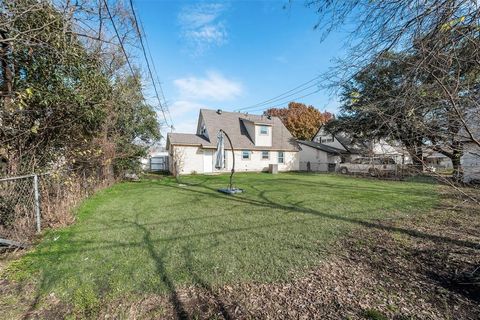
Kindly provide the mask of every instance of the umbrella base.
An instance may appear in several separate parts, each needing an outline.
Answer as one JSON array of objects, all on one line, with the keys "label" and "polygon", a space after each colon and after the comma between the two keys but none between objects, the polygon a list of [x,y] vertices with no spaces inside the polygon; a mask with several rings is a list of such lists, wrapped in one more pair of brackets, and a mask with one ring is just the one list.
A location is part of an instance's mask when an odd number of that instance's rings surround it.
[{"label": "umbrella base", "polygon": [[243,189],[235,188],[222,188],[217,190],[217,191],[223,193],[233,195],[233,194],[242,193],[243,191]]}]

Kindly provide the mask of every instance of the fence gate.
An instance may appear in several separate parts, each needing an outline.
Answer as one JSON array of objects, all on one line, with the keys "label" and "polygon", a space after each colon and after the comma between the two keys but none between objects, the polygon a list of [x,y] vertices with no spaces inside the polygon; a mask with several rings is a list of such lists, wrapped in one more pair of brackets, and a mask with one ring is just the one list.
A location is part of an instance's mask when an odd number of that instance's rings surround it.
[{"label": "fence gate", "polygon": [[41,231],[40,205],[38,176],[35,174],[22,176],[6,178],[0,179],[0,244],[18,246],[26,246],[35,235]]},{"label": "fence gate", "polygon": [[154,157],[151,157],[149,161],[149,171],[168,171],[168,156],[158,156]]}]

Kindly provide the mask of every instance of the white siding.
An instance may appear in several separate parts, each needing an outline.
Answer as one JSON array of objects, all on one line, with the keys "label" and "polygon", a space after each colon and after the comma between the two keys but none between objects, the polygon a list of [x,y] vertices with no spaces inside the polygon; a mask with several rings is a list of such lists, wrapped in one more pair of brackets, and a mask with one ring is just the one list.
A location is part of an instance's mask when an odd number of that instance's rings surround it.
[{"label": "white siding", "polygon": [[464,146],[464,154],[461,159],[461,164],[463,171],[464,178],[464,182],[469,182],[473,180],[480,180],[480,148],[474,143],[466,143]]},{"label": "white siding", "polygon": [[190,146],[171,146],[170,149],[171,149],[169,161],[170,171],[171,173],[175,174],[174,169],[174,162],[177,161],[178,165],[178,169],[180,170],[179,174],[204,173],[204,168],[203,151],[200,147]]},{"label": "white siding", "polygon": [[255,145],[258,146],[262,146],[271,147],[272,145],[272,131],[273,131],[271,126],[266,126],[268,129],[268,135],[263,135],[260,133],[262,125],[255,125]]},{"label": "white siding", "polygon": [[341,150],[345,150],[346,151],[345,147],[339,142],[337,138],[336,139],[335,137],[333,142],[324,143],[326,142],[321,142],[321,138],[331,138],[331,135],[325,132],[324,132],[323,128],[319,130],[313,140],[313,141],[327,145]]},{"label": "white siding", "polygon": [[[270,164],[278,164],[278,170],[281,171],[295,171],[299,170],[299,152],[284,152],[284,163],[279,165],[278,161],[278,151],[269,151],[270,156],[268,160],[262,160],[262,151],[251,151],[251,155],[249,160],[242,160],[242,150],[235,150],[235,160],[236,172],[252,172],[267,171]],[[177,146],[172,146],[170,156],[170,170],[173,174],[174,166],[173,168],[174,157],[172,156],[174,153],[178,155],[181,170],[180,174],[204,173],[204,159],[203,155],[204,151],[201,147]],[[213,168],[213,172],[230,172],[233,164],[231,150],[226,150],[226,167],[220,170]],[[213,152],[213,161],[215,162],[216,156],[215,149]]]},{"label": "white siding", "polygon": [[302,151],[301,149],[300,154],[300,170],[304,171],[308,170],[307,163],[310,162],[310,169],[313,171],[321,171],[328,172],[328,163],[339,163],[341,159],[340,156],[330,155],[326,152],[306,145],[301,144]]}]

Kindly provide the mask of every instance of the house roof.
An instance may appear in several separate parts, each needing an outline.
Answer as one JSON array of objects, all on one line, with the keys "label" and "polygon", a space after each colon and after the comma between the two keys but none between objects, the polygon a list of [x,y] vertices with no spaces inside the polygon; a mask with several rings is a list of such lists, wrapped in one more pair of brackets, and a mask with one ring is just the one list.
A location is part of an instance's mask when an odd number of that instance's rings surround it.
[{"label": "house roof", "polygon": [[[201,109],[199,119],[203,119],[206,129],[208,138],[202,135],[194,134],[168,133],[167,143],[174,144],[197,145],[204,147],[211,147],[215,148],[217,143],[217,135],[220,129],[226,132],[232,141],[233,149],[266,150],[300,151],[300,149],[296,141],[291,134],[278,117],[271,117],[270,119],[266,116],[223,111],[219,113],[215,110],[205,109]],[[256,124],[268,125],[272,127],[272,147],[267,147],[255,146],[253,139],[249,134],[245,126],[245,122],[252,122]],[[227,141],[224,146],[228,149],[231,147]]]},{"label": "house roof", "polygon": [[337,155],[340,154],[348,154],[349,152],[344,150],[333,147],[320,143],[319,143],[312,141],[298,140],[298,143],[323,151],[328,153]]},{"label": "house roof", "polygon": [[168,133],[167,136],[168,143],[172,144],[193,145],[200,145],[209,144],[209,141],[203,136],[195,134],[177,133]]}]

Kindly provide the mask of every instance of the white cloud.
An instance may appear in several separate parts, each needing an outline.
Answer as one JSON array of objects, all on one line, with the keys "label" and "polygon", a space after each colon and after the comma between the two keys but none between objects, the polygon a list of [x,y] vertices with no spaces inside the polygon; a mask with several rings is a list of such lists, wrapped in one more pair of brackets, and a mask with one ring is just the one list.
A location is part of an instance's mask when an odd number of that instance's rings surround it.
[{"label": "white cloud", "polygon": [[182,133],[196,133],[197,127],[198,116],[196,114],[196,116],[192,118],[184,119],[175,126],[175,132]]},{"label": "white cloud", "polygon": [[178,100],[180,101],[176,101],[170,105],[169,106],[169,111],[172,117],[175,118],[183,116],[186,114],[193,114],[196,116],[201,108],[207,108],[207,107],[201,104],[194,102],[183,100]]},{"label": "white cloud", "polygon": [[175,85],[179,91],[181,97],[191,99],[201,99],[217,101],[224,101],[233,99],[241,95],[243,91],[243,87],[241,83],[228,79],[219,73],[215,72],[208,72],[205,78],[195,77],[187,77],[174,80]]},{"label": "white cloud", "polygon": [[226,10],[226,6],[224,4],[216,3],[205,3],[201,4],[197,4],[184,6],[181,10],[178,16],[178,21],[181,28],[181,36],[187,41],[187,45],[190,47],[192,55],[199,55],[212,46],[220,46],[227,42],[228,34],[227,30],[225,26],[225,21],[221,19],[222,13]]}]

